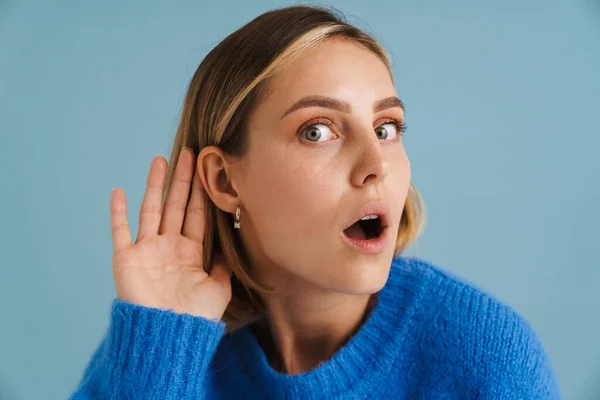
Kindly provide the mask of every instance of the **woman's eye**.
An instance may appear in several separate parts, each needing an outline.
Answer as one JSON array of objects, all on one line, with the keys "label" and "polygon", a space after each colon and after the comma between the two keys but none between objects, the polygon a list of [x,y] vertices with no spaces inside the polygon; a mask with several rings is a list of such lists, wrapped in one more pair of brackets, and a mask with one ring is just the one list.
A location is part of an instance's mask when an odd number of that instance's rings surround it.
[{"label": "woman's eye", "polygon": [[392,122],[388,123],[386,123],[376,128],[376,133],[379,139],[390,140],[391,140],[395,139],[400,132],[398,132],[399,128],[396,123]]},{"label": "woman's eye", "polygon": [[326,141],[331,139],[330,138],[334,135],[332,131],[325,124],[319,123],[310,126],[303,131],[302,134],[303,137],[312,142]]}]

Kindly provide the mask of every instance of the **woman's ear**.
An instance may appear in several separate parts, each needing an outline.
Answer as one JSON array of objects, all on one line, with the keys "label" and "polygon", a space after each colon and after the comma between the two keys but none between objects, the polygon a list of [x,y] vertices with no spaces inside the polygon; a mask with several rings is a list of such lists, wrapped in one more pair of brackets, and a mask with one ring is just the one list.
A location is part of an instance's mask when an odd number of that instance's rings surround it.
[{"label": "woman's ear", "polygon": [[233,187],[231,179],[231,173],[232,169],[229,161],[223,151],[219,148],[215,146],[206,146],[200,152],[197,159],[196,168],[204,188],[210,198],[217,207],[223,211],[234,214],[240,202],[238,193]]}]

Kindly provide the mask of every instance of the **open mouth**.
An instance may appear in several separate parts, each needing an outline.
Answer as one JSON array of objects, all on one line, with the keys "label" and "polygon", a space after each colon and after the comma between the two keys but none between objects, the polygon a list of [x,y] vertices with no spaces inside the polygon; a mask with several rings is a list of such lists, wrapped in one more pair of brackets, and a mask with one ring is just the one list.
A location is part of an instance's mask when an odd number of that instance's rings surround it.
[{"label": "open mouth", "polygon": [[358,240],[369,240],[376,239],[380,236],[384,229],[383,222],[381,217],[377,215],[371,215],[363,218],[344,230],[344,233],[348,238]]}]

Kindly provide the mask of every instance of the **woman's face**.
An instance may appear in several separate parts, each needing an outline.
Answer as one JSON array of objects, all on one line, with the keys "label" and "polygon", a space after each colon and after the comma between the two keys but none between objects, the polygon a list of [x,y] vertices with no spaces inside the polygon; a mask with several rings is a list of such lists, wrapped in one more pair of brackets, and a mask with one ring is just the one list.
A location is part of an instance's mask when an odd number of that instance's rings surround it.
[{"label": "woman's face", "polygon": [[[344,39],[337,38],[323,42],[273,79],[270,94],[252,114],[249,124],[249,152],[232,168],[232,181],[239,196],[242,210],[240,234],[251,259],[253,272],[260,282],[274,284],[288,292],[308,287],[318,290],[337,291],[349,294],[367,294],[380,290],[385,283],[395,248],[399,224],[408,191],[411,172],[401,135],[393,120],[404,121],[404,111],[398,103],[389,101],[374,109],[380,101],[397,95],[387,68],[379,58],[368,50]],[[389,224],[383,239],[364,242],[368,235],[359,223],[349,230],[345,229],[362,216],[361,207],[373,200],[383,206],[365,212],[381,216],[374,224]],[[328,104],[343,103],[342,109],[330,108],[325,105],[289,108],[309,95],[332,99]],[[353,246],[348,238],[358,239],[363,245]],[[374,235],[378,234],[382,227],[376,225]]]}]

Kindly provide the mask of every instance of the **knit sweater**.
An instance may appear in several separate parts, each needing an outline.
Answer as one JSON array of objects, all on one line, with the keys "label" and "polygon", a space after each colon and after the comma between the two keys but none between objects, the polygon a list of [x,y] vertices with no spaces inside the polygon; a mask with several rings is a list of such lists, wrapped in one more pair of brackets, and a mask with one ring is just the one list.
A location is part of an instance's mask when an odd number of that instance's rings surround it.
[{"label": "knit sweater", "polygon": [[379,399],[561,399],[559,387],[548,356],[531,324],[513,309],[460,277],[418,258],[396,257],[392,262],[388,279],[367,319],[354,335],[329,359],[310,371],[295,375],[285,375],[273,369],[249,327],[226,334],[224,322],[137,305],[117,300],[112,303],[108,332],[91,359],[71,399]]}]

